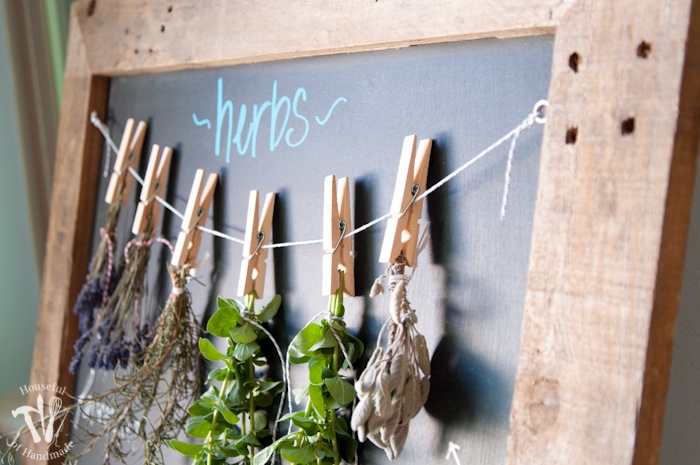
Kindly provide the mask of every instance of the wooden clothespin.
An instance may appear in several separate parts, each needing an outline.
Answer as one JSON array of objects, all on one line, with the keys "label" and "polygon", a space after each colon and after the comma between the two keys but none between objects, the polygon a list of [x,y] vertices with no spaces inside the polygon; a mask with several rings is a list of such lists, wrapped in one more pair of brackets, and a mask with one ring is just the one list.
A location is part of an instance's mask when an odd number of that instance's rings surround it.
[{"label": "wooden clothespin", "polygon": [[352,255],[352,239],[344,237],[352,228],[351,218],[349,182],[347,177],[342,178],[336,183],[335,175],[330,175],[325,178],[324,187],[323,243],[324,254],[323,259],[323,295],[331,295],[339,289],[339,270],[344,271],[344,294],[351,296],[355,296],[354,275],[354,263]]},{"label": "wooden clothespin", "polygon": [[180,267],[183,266],[195,267],[199,248],[201,240],[201,231],[196,228],[205,221],[211,203],[218,178],[216,174],[210,174],[203,189],[202,188],[204,177],[204,170],[197,169],[188,201],[183,221],[171,262],[172,265]]},{"label": "wooden clothespin", "polygon": [[410,135],[405,138],[391,207],[391,217],[389,218],[379,259],[383,263],[393,263],[399,255],[403,254],[408,266],[413,266],[416,255],[419,229],[418,220],[422,215],[423,199],[416,201],[417,197],[426,190],[427,177],[429,160],[432,143],[431,139],[421,140],[416,152],[416,135]]},{"label": "wooden clothespin", "polygon": [[105,200],[108,204],[112,204],[121,194],[121,200],[122,204],[126,204],[128,200],[131,185],[133,181],[132,177],[128,172],[129,168],[137,169],[144,141],[147,124],[142,121],[139,122],[134,134],[134,119],[130,118],[126,122],[118,153],[108,187]]},{"label": "wooden clothespin", "polygon": [[247,219],[238,291],[238,296],[245,296],[254,291],[256,299],[263,296],[266,271],[266,261],[268,249],[262,247],[270,243],[275,197],[275,193],[268,193],[265,199],[261,219],[259,215],[259,194],[258,190],[251,190],[249,197]]},{"label": "wooden clothespin", "polygon": [[156,196],[164,197],[166,189],[172,152],[171,147],[165,147],[161,153],[159,145],[154,144],[150,156],[146,173],[144,179],[144,184],[142,188],[135,218],[132,228],[132,233],[137,235],[145,232],[150,227],[151,232],[156,232],[159,222],[161,207],[157,205]]}]

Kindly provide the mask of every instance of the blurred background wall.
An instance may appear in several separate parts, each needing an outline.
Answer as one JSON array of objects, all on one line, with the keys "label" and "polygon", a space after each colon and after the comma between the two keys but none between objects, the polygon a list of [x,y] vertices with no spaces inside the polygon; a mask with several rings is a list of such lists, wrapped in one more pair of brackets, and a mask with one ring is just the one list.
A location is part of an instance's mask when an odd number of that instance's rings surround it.
[{"label": "blurred background wall", "polygon": [[[58,119],[60,105],[70,0],[0,0],[0,211],[3,217],[0,221],[0,315],[0,434],[14,424],[10,411],[21,404],[20,386],[28,383],[32,357],[40,288]],[[661,465],[697,465],[700,461],[700,307],[700,186],[700,175],[697,175],[693,211],[676,334],[672,374],[665,419],[661,459]]]}]

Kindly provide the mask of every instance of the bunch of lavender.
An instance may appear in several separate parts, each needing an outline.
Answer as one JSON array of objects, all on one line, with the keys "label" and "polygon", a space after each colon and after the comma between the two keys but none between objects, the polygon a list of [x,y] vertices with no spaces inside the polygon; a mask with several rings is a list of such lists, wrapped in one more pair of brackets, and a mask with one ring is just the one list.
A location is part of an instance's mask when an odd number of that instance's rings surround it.
[{"label": "bunch of lavender", "polygon": [[80,365],[88,343],[92,339],[95,322],[95,316],[101,309],[115,288],[114,284],[118,278],[112,263],[112,256],[114,245],[114,237],[121,205],[121,193],[116,200],[111,204],[107,214],[106,226],[101,231],[101,240],[91,261],[85,284],[81,288],[73,308],[73,313],[78,316],[78,325],[79,335],[74,345],[74,356],[71,361],[69,368],[70,374],[76,374]]}]

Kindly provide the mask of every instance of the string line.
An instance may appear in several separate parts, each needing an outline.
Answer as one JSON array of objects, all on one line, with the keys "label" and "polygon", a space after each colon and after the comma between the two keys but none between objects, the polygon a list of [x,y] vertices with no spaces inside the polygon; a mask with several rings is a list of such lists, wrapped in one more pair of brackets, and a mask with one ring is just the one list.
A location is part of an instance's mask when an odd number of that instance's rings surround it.
[{"label": "string line", "polygon": [[[504,187],[504,193],[501,208],[501,220],[504,217],[508,194],[508,189],[511,179],[512,159],[516,143],[520,133],[530,128],[536,124],[543,124],[547,122],[544,112],[548,104],[547,100],[540,100],[536,104],[532,112],[519,124],[485,149],[451,172],[415,198],[414,202],[424,199],[465,170],[492,152],[508,140],[512,139],[509,151]],[[96,112],[91,112],[91,121],[100,131],[111,148],[118,152],[116,145],[110,136],[108,128],[99,119]],[[270,249],[317,244],[323,243],[323,239],[285,242],[265,245],[261,248]],[[346,233],[345,237],[351,237],[372,227],[393,216],[392,213],[388,213]],[[219,231],[199,225],[195,227],[201,231],[223,239],[238,243],[244,244],[243,240]],[[155,199],[172,213],[182,220],[185,216],[163,198],[156,195]],[[129,167],[129,171],[136,181],[143,187],[144,181],[133,168]]]}]

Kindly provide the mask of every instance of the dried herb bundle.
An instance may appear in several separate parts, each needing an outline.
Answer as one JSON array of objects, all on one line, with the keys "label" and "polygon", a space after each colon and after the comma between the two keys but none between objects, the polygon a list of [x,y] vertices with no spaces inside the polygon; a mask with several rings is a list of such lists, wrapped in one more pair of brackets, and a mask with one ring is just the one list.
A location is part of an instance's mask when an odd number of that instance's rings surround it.
[{"label": "dried herb bundle", "polygon": [[99,368],[113,371],[118,365],[125,369],[130,358],[134,357],[137,362],[143,355],[143,350],[151,342],[148,338],[150,322],[142,316],[142,304],[144,293],[144,281],[150,256],[151,228],[147,232],[139,235],[137,239],[131,241],[125,250],[126,266],[116,287],[106,305],[98,311],[94,327],[95,336],[87,351],[88,363],[91,368]]},{"label": "dried herb bundle", "polygon": [[351,461],[356,453],[357,441],[353,438],[347,420],[342,416],[357,397],[353,386],[340,375],[339,370],[348,368],[363,354],[364,346],[362,342],[349,333],[342,318],[344,314],[343,297],[343,273],[341,274],[339,290],[331,296],[329,303],[330,318],[321,320],[321,324],[310,323],[299,332],[292,341],[287,353],[292,363],[308,365],[310,385],[294,391],[297,403],[304,398],[308,398],[305,410],[287,414],[280,420],[287,420],[300,429],[289,433],[255,455],[254,465],[264,465],[277,450],[282,458],[295,464],[338,465],[341,460]]},{"label": "dried herb bundle", "polygon": [[[369,361],[365,370],[355,384],[359,400],[351,419],[351,428],[357,432],[359,440],[363,442],[367,438],[383,450],[391,460],[397,458],[403,449],[409,430],[410,420],[417,415],[428,398],[430,387],[430,360],[425,338],[416,330],[417,316],[406,296],[405,260],[400,256],[390,268],[390,303],[391,317],[381,330],[388,329],[388,338],[386,347],[382,347],[379,342]],[[379,336],[381,342],[382,331]]]},{"label": "dried herb bundle", "polygon": [[86,280],[78,295],[72,312],[78,316],[79,335],[74,345],[74,356],[69,367],[70,374],[76,374],[81,363],[87,345],[93,336],[95,316],[106,303],[111,295],[116,281],[116,271],[113,266],[112,259],[115,233],[121,206],[121,198],[119,198],[110,204],[105,227],[100,230],[101,240],[94,255],[91,260]]},{"label": "dried herb bundle", "polygon": [[[166,440],[173,439],[183,429],[187,414],[182,405],[190,404],[199,389],[199,356],[196,348],[201,330],[191,308],[190,296],[185,286],[188,275],[188,268],[176,268],[168,265],[173,287],[170,297],[149,335],[150,342],[145,348],[140,362],[128,364],[128,369],[115,371],[116,388],[83,400],[77,405],[82,408],[81,413],[98,426],[97,430],[83,429],[84,441],[82,451],[76,456],[67,457],[72,461],[85,455],[93,449],[102,438],[106,438],[105,455],[107,459],[113,458],[124,462],[132,452],[132,441],[139,439],[144,443],[143,454],[145,463],[162,463],[161,447]],[[110,413],[109,418],[91,416],[91,412],[82,406],[98,403]]]},{"label": "dried herb bundle", "polygon": [[207,360],[214,362],[223,362],[223,367],[213,369],[209,374],[207,382],[219,381],[220,387],[213,385],[188,409],[191,416],[185,428],[189,436],[202,441],[197,443],[169,441],[170,447],[193,459],[193,464],[223,464],[228,459],[236,459],[238,464],[251,464],[255,455],[255,450],[270,433],[266,409],[272,405],[274,397],[283,390],[283,384],[278,381],[268,380],[264,372],[258,370],[269,365],[257,341],[269,337],[261,325],[274,317],[280,307],[281,299],[278,295],[266,306],[254,311],[254,294],[248,295],[246,307],[234,300],[218,297],[218,309],[209,320],[206,330],[212,335],[227,341],[226,353],[219,352],[210,340],[203,338],[199,340],[200,351]]}]

